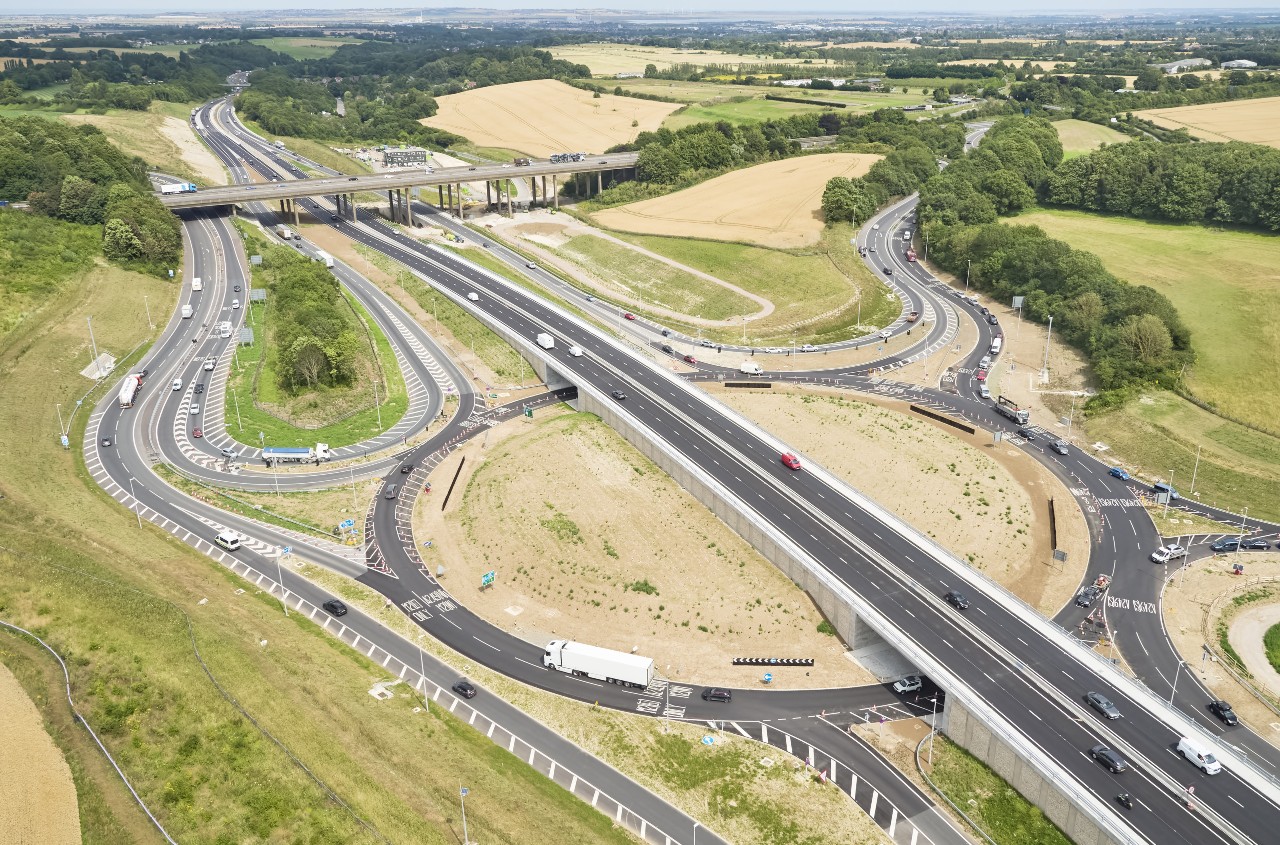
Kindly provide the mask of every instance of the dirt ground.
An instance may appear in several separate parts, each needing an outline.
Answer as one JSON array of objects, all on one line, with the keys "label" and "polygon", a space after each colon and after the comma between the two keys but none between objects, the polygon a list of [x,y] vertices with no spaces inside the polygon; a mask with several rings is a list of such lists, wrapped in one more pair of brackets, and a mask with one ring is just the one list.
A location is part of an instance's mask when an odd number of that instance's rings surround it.
[{"label": "dirt ground", "polygon": [[604,94],[599,96],[554,80],[534,80],[480,88],[436,98],[440,109],[436,115],[422,119],[421,123],[461,135],[477,145],[517,150],[532,156],[545,157],[557,152],[578,152],[600,153],[618,144],[631,142],[641,131],[655,131],[667,115],[679,108],[677,104]]},{"label": "dirt ground", "polygon": [[[1280,718],[1260,702],[1215,661],[1202,659],[1207,635],[1215,638],[1217,626],[1232,598],[1248,591],[1269,586],[1275,591],[1280,588],[1280,554],[1249,552],[1203,559],[1171,575],[1165,590],[1161,607],[1167,632],[1187,666],[1212,693],[1230,702],[1240,718],[1263,738],[1280,748]],[[1274,598],[1244,605],[1242,611],[1231,617],[1229,639],[1242,658],[1251,648],[1260,648],[1260,631],[1248,621],[1253,611],[1277,606]],[[1244,578],[1232,574],[1233,563],[1244,563]],[[1118,638],[1121,651],[1127,646],[1121,633]]]},{"label": "dirt ground", "polygon": [[881,156],[868,154],[830,153],[768,162],[729,173],[669,195],[599,211],[593,216],[600,225],[611,229],[644,234],[750,243],[777,249],[801,248],[818,242],[822,231],[821,198],[828,180],[835,176],[856,177],[864,175]]},{"label": "dirt ground", "polygon": [[1134,112],[1136,116],[1151,120],[1158,125],[1167,128],[1186,128],[1195,136],[1211,141],[1228,141],[1235,140],[1280,147],[1280,124],[1275,120],[1276,111],[1280,104],[1280,96]]},{"label": "dirt ground", "polygon": [[[712,387],[713,395],[775,434],[835,474],[1046,615],[1053,615],[1075,593],[1089,556],[1088,528],[1078,507],[1061,505],[1071,499],[1054,476],[1018,448],[993,445],[987,431],[970,436],[908,413],[904,401],[858,397],[836,391],[804,388],[741,392]],[[1060,548],[1068,552],[1068,566],[1053,566],[1047,526],[1047,498],[1056,497]]]},{"label": "dirt ground", "polygon": [[[781,573],[595,418],[569,414],[505,424],[451,456],[435,473],[449,479],[465,456],[458,490],[443,516],[434,506],[415,515],[416,535],[433,543],[423,554],[429,567],[446,566],[445,586],[473,611],[533,643],[562,636],[654,656],[663,676],[689,683],[758,684],[759,670],[729,665],[734,656],[813,656],[813,669],[776,673],[775,687],[796,688],[871,682],[873,676],[844,658],[839,640],[816,631],[822,615]],[[1074,567],[1050,568],[1043,500],[1057,482],[1017,449],[994,451],[981,433],[966,442],[923,422],[868,403],[810,390],[790,395],[732,394],[725,401],[768,425],[1045,613],[1055,612],[1073,593],[1087,557],[1087,531],[1078,512],[1059,515],[1060,531]],[[483,591],[477,586],[486,571],[497,571],[497,586]]]},{"label": "dirt ground", "polygon": [[211,185],[228,185],[228,174],[215,155],[197,139],[188,123],[173,117],[166,117],[160,127],[161,133],[179,149],[181,157],[200,177]]},{"label": "dirt ground", "polygon": [[80,845],[81,836],[76,790],[65,758],[44,729],[41,715],[18,681],[6,666],[0,663],[0,743],[10,764],[0,768],[0,826],[9,842],[45,845]]}]

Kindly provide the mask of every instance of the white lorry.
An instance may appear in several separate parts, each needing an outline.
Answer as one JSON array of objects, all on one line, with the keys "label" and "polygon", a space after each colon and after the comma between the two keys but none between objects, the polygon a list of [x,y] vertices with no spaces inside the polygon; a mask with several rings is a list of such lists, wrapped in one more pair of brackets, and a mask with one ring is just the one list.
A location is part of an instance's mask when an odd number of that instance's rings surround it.
[{"label": "white lorry", "polygon": [[316,260],[323,262],[325,267],[329,268],[333,268],[335,264],[334,258],[329,254],[322,250],[316,250]]},{"label": "white lorry", "polygon": [[193,315],[194,311],[192,305],[188,304],[183,304],[181,311],[181,315],[182,319],[190,319]]},{"label": "white lorry", "polygon": [[195,193],[198,189],[194,183],[177,183],[173,184],[166,184],[161,186],[160,191],[162,195],[170,195],[186,193]]},{"label": "white lorry", "polygon": [[223,339],[230,338],[232,333],[232,325],[230,321],[223,321],[218,325],[219,337]]},{"label": "white lorry", "polygon": [[194,277],[192,280],[192,291],[197,292],[202,291],[202,279],[199,277]]},{"label": "white lorry", "polygon": [[300,237],[284,224],[277,224],[275,228],[276,234],[282,239],[286,241],[292,239]]},{"label": "white lorry", "polygon": [[739,365],[739,372],[746,375],[760,375],[764,372],[762,366],[758,363],[751,361],[745,361]]},{"label": "white lorry", "polygon": [[122,382],[118,396],[119,403],[119,407],[123,409],[132,407],[139,391],[142,385],[142,379],[140,375],[136,374],[129,374]]},{"label": "white lorry", "polygon": [[553,336],[548,333],[538,333],[536,340],[539,346],[545,349],[553,349],[555,346],[555,340]]},{"label": "white lorry", "polygon": [[544,667],[575,675],[621,685],[642,688],[647,687],[653,679],[654,661],[648,658],[571,641],[553,640],[547,646],[543,657]]}]

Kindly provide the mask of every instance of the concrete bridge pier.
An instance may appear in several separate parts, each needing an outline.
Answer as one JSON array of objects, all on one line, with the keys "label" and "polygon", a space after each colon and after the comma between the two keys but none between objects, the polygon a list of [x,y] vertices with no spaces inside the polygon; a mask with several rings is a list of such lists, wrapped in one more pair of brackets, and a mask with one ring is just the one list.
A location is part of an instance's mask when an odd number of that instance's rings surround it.
[{"label": "concrete bridge pier", "polygon": [[554,206],[553,207],[558,210],[558,175],[554,174],[552,176],[552,193]]}]

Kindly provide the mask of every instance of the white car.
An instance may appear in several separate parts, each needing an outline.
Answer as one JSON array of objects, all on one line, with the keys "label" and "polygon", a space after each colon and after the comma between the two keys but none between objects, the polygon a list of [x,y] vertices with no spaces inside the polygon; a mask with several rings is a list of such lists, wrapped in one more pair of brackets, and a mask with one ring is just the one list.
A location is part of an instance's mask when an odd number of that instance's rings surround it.
[{"label": "white car", "polygon": [[1163,563],[1185,557],[1187,553],[1186,549],[1176,544],[1172,544],[1161,547],[1150,555],[1150,561],[1157,563]]},{"label": "white car", "polygon": [[203,368],[206,371],[213,371],[215,367],[215,359],[210,358],[205,361]]},{"label": "white car", "polygon": [[919,691],[922,687],[922,680],[920,676],[911,675],[913,676],[907,676],[897,681],[893,685],[893,690],[900,694]]},{"label": "white car", "polygon": [[568,347],[568,354],[574,357],[580,357],[584,354],[581,348],[575,345]]},{"label": "white car", "polygon": [[197,403],[192,403],[189,408],[189,415],[198,415],[200,411],[200,405]]},{"label": "white car", "polygon": [[183,383],[181,379],[174,379],[171,386],[173,391],[179,391],[183,388]]},{"label": "white car", "polygon": [[879,332],[878,335],[881,339],[885,339],[886,340],[890,338],[892,334],[889,329],[884,329]]}]

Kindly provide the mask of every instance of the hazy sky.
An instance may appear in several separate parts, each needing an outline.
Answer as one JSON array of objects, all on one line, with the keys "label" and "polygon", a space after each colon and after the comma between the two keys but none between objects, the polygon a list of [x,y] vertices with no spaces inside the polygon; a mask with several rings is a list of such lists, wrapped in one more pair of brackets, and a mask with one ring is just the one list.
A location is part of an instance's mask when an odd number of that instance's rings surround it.
[{"label": "hazy sky", "polygon": [[[454,0],[433,4],[414,3],[405,0],[228,0],[220,0],[201,9],[213,13],[230,14],[268,10],[313,9],[421,10],[426,15],[433,8],[547,9],[593,8],[634,10],[643,9],[659,14],[685,15],[703,12],[755,14],[764,17],[779,10],[778,0],[707,0],[687,2],[620,0],[581,0],[574,2],[547,0]],[[1201,10],[1222,13],[1228,9],[1215,7],[1205,0],[1048,0],[1042,5],[1015,0],[908,0],[889,14],[904,15],[932,11],[959,14],[984,14],[1001,15],[1103,13],[1117,17],[1129,12]],[[171,0],[15,0],[0,15],[117,14],[191,13],[193,5]],[[793,18],[810,11],[818,15],[838,15],[842,17],[870,17],[886,14],[881,4],[861,8],[844,0],[797,0],[786,13]],[[1227,0],[1222,6],[1240,10],[1280,9],[1279,0]],[[375,10],[369,17],[380,17]]]}]

